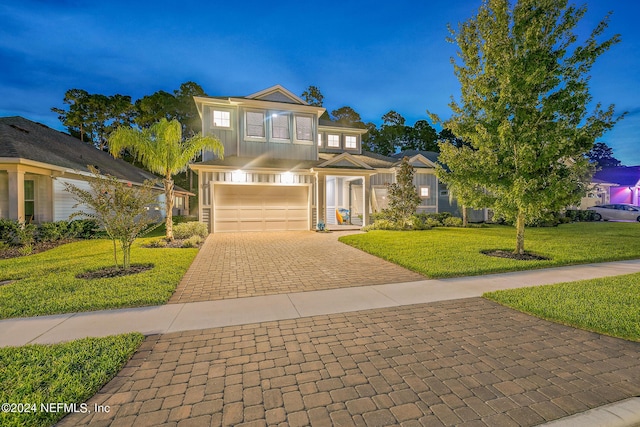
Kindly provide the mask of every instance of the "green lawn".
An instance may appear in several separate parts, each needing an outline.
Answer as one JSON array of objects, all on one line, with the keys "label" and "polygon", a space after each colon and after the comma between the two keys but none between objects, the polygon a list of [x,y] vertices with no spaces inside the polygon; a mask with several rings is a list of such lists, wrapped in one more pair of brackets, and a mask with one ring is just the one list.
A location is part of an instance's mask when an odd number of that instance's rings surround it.
[{"label": "green lawn", "polygon": [[551,285],[498,291],[485,294],[486,298],[521,311],[549,320],[584,329],[631,340],[640,341],[640,273]]},{"label": "green lawn", "polygon": [[515,228],[495,225],[483,228],[450,228],[440,227],[423,231],[371,231],[367,233],[340,237],[340,241],[429,277],[437,278],[474,275],[576,264],[640,258],[640,223],[629,223],[600,222],[596,223],[575,223],[545,228],[527,228],[525,234],[525,249],[551,259],[542,261],[522,261],[485,256],[481,251],[497,249],[512,250],[515,246]]},{"label": "green lawn", "polygon": [[[0,348],[0,404],[17,404],[14,408],[3,406],[0,416],[0,425],[5,427],[20,426],[50,426],[65,415],[63,407],[60,413],[57,407],[53,407],[54,412],[43,410],[41,404],[45,404],[45,408],[52,408],[46,405],[60,403],[75,404],[78,411],[82,410],[81,404],[96,393],[99,389],[116,375],[134,353],[145,338],[140,334],[135,333],[102,338],[87,338],[62,344],[48,345],[30,345],[19,347]],[[6,409],[20,410],[24,413],[6,411]],[[27,408],[16,406],[28,404]],[[85,409],[93,411],[92,406]]]},{"label": "green lawn", "polygon": [[132,249],[132,264],[150,263],[155,266],[152,270],[123,277],[87,280],[74,278],[76,274],[113,265],[113,248],[110,240],[99,239],[80,241],[63,245],[51,250],[37,254],[19,258],[0,260],[0,282],[14,279],[14,282],[0,286],[0,318],[22,317],[93,310],[163,304],[167,302],[198,251],[197,249],[145,248],[140,246],[152,239],[138,239]]}]

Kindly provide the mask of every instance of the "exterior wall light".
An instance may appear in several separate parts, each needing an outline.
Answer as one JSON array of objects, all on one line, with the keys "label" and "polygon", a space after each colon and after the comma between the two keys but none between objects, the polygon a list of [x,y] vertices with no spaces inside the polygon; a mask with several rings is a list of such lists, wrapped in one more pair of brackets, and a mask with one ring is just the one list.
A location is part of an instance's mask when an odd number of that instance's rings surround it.
[{"label": "exterior wall light", "polygon": [[237,171],[233,171],[231,175],[232,181],[233,182],[246,182],[246,174],[244,171],[240,170],[235,170]]},{"label": "exterior wall light", "polygon": [[286,172],[281,175],[281,183],[286,184],[292,184],[294,181],[294,175],[290,172]]}]

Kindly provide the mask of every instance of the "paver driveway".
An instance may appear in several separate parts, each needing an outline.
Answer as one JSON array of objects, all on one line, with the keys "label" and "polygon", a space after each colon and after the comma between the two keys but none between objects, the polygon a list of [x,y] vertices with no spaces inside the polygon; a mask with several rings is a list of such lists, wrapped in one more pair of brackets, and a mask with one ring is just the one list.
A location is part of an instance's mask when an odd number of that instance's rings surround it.
[{"label": "paver driveway", "polygon": [[128,426],[266,426],[387,426],[532,426],[640,394],[640,344],[606,337],[537,319],[479,298],[468,299],[196,331],[148,337],[144,345],[118,376],[89,401],[89,408],[98,403],[110,406],[110,413],[69,415],[60,426],[97,425]]},{"label": "paver driveway", "polygon": [[426,279],[425,277],[341,243],[336,239],[345,233],[286,232],[268,233],[223,233],[210,235],[172,297],[170,303],[193,302],[316,290],[333,289],[357,286],[407,282]]}]

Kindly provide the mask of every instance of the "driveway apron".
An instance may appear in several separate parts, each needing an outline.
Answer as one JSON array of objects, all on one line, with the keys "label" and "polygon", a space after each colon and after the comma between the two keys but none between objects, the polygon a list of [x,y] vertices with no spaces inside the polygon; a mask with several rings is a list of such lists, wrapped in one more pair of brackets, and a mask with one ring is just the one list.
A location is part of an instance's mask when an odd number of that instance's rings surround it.
[{"label": "driveway apron", "polygon": [[218,233],[209,236],[172,297],[170,303],[194,302],[308,291],[424,280],[423,276],[339,242],[337,238],[347,232],[322,233],[308,232],[275,232],[271,233]]},{"label": "driveway apron", "polygon": [[150,336],[127,366],[88,403],[107,406],[109,413],[73,414],[61,421],[60,426],[100,425],[235,426],[332,426],[532,426],[640,395],[640,343],[615,339],[534,318],[480,298],[320,316],[240,326]]}]

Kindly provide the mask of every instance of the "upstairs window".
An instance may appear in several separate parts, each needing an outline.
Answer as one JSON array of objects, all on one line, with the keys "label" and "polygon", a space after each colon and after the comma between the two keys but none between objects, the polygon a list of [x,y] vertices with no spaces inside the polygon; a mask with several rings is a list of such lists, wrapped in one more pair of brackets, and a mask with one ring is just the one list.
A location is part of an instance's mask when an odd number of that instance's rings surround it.
[{"label": "upstairs window", "polygon": [[258,138],[265,138],[265,129],[264,124],[265,120],[265,116],[264,112],[259,112],[247,111],[246,114],[246,133],[247,137]]},{"label": "upstairs window", "polygon": [[290,139],[289,122],[289,116],[285,114],[279,114],[275,113],[271,115],[272,133],[272,137],[275,139]]},{"label": "upstairs window", "polygon": [[430,187],[426,186],[421,186],[419,192],[420,190],[420,197],[423,198],[429,198],[430,196]]},{"label": "upstairs window", "polygon": [[354,136],[345,136],[345,148],[348,149],[356,149],[357,147],[357,138]]},{"label": "upstairs window", "polygon": [[322,139],[322,133],[318,133],[317,145],[320,147],[322,147],[323,144],[321,143],[323,142]]},{"label": "upstairs window", "polygon": [[305,116],[295,116],[296,139],[300,141],[306,141],[313,142],[312,125],[312,118]]},{"label": "upstairs window", "polygon": [[340,146],[340,137],[339,135],[329,134],[327,137],[327,146],[333,148],[339,148]]},{"label": "upstairs window", "polygon": [[231,113],[228,111],[223,111],[213,110],[213,126],[216,127],[231,128]]}]

